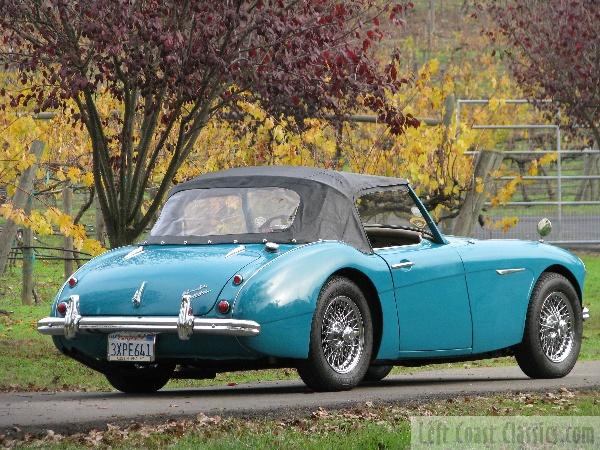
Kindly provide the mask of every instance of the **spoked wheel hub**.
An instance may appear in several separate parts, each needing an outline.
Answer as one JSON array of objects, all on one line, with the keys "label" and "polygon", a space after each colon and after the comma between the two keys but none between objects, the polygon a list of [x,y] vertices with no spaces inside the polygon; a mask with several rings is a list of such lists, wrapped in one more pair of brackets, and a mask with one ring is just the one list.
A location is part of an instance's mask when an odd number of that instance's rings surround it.
[{"label": "spoked wheel hub", "polygon": [[326,309],[324,314],[321,338],[322,350],[329,365],[336,372],[342,374],[352,371],[358,363],[363,352],[364,346],[364,329],[363,318],[357,305],[347,297],[340,296],[333,299]]},{"label": "spoked wheel hub", "polygon": [[542,349],[549,360],[556,363],[564,361],[569,355],[572,349],[574,340],[573,320],[571,308],[569,308],[568,301],[564,294],[560,292],[552,292],[543,302],[540,314],[540,328],[539,335]]}]

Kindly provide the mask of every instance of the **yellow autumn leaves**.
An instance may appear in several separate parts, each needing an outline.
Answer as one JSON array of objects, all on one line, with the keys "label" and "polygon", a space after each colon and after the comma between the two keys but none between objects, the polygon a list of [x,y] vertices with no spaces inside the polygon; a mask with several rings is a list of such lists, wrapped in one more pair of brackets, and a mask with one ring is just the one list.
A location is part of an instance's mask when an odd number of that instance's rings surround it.
[{"label": "yellow autumn leaves", "polygon": [[[300,165],[317,166],[408,178],[420,195],[448,197],[457,208],[463,192],[474,187],[478,193],[484,190],[483,179],[473,179],[473,152],[494,149],[507,139],[508,132],[474,129],[473,124],[514,124],[514,108],[504,103],[503,99],[518,96],[518,91],[489,56],[483,55],[478,63],[443,64],[437,59],[430,60],[418,70],[412,87],[389,98],[390,102],[407,113],[437,121],[440,125],[408,128],[403,135],[393,136],[382,124],[345,122],[339,123],[316,119],[306,119],[300,128],[285,117],[271,117],[258,103],[239,101],[237,107],[244,114],[228,119],[213,119],[203,128],[192,153],[173,179],[177,183],[203,173],[235,166],[252,165]],[[29,115],[8,111],[0,112],[0,185],[6,185],[10,196],[14,191],[15,181],[21,172],[34,162],[27,150],[32,140],[39,137],[48,144],[36,177],[41,181],[51,173],[53,179],[76,186],[92,187],[94,183],[91,167],[91,154],[89,140],[85,130],[70,123],[68,116],[61,115],[49,122],[34,121]],[[22,211],[13,210],[9,203],[0,207],[0,214],[34,230],[40,234],[49,234],[55,229],[74,238],[77,247],[94,254],[103,251],[99,243],[86,237],[84,227],[73,224],[73,218],[51,204],[27,217]],[[507,182],[489,198],[493,205],[505,204],[514,194],[519,184],[527,181],[518,177]],[[465,106],[461,107],[459,123],[454,110],[449,109],[458,97],[491,97],[487,105]],[[103,117],[119,116],[119,103],[107,95],[98,106]],[[169,160],[168,148],[159,158],[150,183],[156,185],[164,176]],[[530,175],[536,175],[540,167],[552,162],[554,155],[548,154],[532,161],[527,169]],[[497,225],[504,228],[516,223],[510,217]],[[506,167],[502,167],[494,176],[513,175]],[[440,205],[433,213],[439,218],[445,208],[452,205]],[[534,122],[539,119],[532,110],[524,113]],[[362,112],[361,105],[357,105],[357,113]],[[134,145],[140,137],[134,136]]]},{"label": "yellow autumn leaves", "polygon": [[[36,173],[37,187],[44,189],[52,185],[52,181],[47,179],[50,174],[55,181],[68,182],[72,185],[92,186],[94,181],[90,170],[91,158],[87,149],[88,138],[84,130],[71,124],[66,116],[59,116],[49,121],[35,120],[31,111],[19,111],[8,108],[0,112],[0,186],[5,187],[9,197],[13,196],[17,188],[20,175],[35,163],[39,163]],[[73,237],[75,247],[94,255],[101,253],[105,249],[96,240],[87,238],[84,225],[75,224],[72,216],[64,213],[55,205],[56,201],[48,196],[38,198],[43,208],[34,210],[28,215],[21,209],[15,208],[10,201],[0,204],[0,217],[13,221],[20,226],[32,229],[37,235],[52,235],[55,230],[63,235]],[[40,161],[36,161],[35,156],[29,152],[30,145],[36,138],[46,142],[46,147]],[[0,83],[8,83],[4,75],[0,73]]]}]

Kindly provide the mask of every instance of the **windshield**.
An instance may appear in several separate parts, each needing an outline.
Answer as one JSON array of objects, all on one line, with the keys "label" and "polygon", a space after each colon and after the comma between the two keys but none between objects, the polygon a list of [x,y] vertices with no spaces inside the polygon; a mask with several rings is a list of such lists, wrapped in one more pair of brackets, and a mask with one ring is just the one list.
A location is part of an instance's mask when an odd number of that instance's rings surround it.
[{"label": "windshield", "polygon": [[375,192],[365,194],[356,201],[356,205],[364,228],[377,227],[398,228],[408,230],[412,230],[432,236],[431,231],[425,219],[409,193],[408,188],[404,187],[398,189]]},{"label": "windshield", "polygon": [[167,200],[158,220],[150,232],[150,236],[212,236],[274,232],[288,229],[292,225],[300,203],[300,197],[295,191],[278,187],[267,187],[263,188],[229,188],[193,189],[177,192]]}]

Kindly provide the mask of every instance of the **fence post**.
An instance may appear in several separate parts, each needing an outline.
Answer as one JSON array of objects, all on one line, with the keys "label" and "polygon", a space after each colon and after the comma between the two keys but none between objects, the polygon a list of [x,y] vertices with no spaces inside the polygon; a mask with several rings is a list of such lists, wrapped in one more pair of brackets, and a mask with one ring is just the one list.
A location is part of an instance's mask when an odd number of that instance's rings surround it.
[{"label": "fence post", "polygon": [[[30,153],[35,155],[36,162],[22,173],[18,185],[17,189],[12,199],[12,204],[15,209],[24,209],[27,205],[28,200],[33,189],[35,174],[39,161],[45,145],[42,141],[36,140],[31,144]],[[4,273],[5,268],[17,228],[17,224],[11,220],[7,220],[0,235],[0,275]]]},{"label": "fence post", "polygon": [[[64,276],[66,280],[73,272],[73,260],[74,256],[73,249],[73,238],[69,236],[64,236],[64,248],[65,250],[64,255],[65,259],[64,264]],[[71,185],[66,185],[63,189],[63,212],[70,216],[72,213],[72,205],[73,191]]]},{"label": "fence post", "polygon": [[[33,305],[33,267],[34,263],[33,238],[33,234],[31,228],[23,228],[23,245],[22,252],[23,256],[22,267],[22,284],[21,299],[23,305]],[[33,192],[27,199],[24,211],[27,216],[31,214],[33,199]]]}]

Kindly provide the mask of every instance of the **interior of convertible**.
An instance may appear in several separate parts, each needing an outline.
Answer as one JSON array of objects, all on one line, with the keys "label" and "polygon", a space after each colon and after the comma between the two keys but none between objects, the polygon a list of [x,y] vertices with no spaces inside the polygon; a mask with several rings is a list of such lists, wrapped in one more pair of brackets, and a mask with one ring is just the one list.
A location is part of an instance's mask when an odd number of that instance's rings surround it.
[{"label": "interior of convertible", "polygon": [[357,210],[371,246],[375,249],[404,246],[418,244],[424,239],[432,239],[433,235],[420,209],[415,202],[406,186],[402,186],[392,189],[370,192],[360,197],[356,201]]},{"label": "interior of convertible", "polygon": [[400,229],[396,229],[383,226],[373,225],[365,226],[365,231],[373,249],[398,246],[412,245],[420,243],[422,239],[422,234],[416,231]]}]

